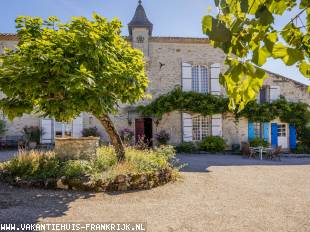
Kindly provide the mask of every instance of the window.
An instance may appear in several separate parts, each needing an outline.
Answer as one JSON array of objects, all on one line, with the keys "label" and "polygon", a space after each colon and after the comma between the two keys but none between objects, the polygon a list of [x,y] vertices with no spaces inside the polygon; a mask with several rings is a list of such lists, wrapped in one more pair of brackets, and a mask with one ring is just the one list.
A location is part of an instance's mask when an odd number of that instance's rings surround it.
[{"label": "window", "polygon": [[270,87],[268,86],[264,86],[260,89],[259,98],[259,102],[262,103],[269,103],[270,101]]},{"label": "window", "polygon": [[254,134],[255,138],[261,138],[262,133],[260,132],[262,132],[262,128],[261,123],[254,123]]},{"label": "window", "polygon": [[143,36],[139,36],[136,38],[137,42],[138,43],[144,43],[144,37]]},{"label": "window", "polygon": [[210,135],[210,118],[205,116],[203,116],[197,115],[199,116],[195,116],[192,118],[193,122],[193,130],[192,128],[193,140],[195,141],[199,141],[206,137]]},{"label": "window", "polygon": [[193,66],[192,69],[192,91],[203,93],[208,93],[209,86],[208,81],[208,71],[207,67],[203,66]]},{"label": "window", "polygon": [[264,124],[262,123],[254,123],[254,134],[255,138],[259,138],[263,139],[264,137]]},{"label": "window", "polygon": [[286,125],[284,124],[278,124],[278,137],[286,137]]}]

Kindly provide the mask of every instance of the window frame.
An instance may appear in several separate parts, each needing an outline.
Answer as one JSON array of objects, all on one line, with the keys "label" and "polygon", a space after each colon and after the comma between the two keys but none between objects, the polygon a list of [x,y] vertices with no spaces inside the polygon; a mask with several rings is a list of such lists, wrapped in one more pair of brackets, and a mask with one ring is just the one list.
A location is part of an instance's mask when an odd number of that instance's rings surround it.
[{"label": "window frame", "polygon": [[193,65],[192,68],[192,90],[193,92],[204,93],[210,93],[210,80],[209,69],[207,65]]},{"label": "window frame", "polygon": [[212,122],[210,116],[194,115],[192,117],[192,140],[195,141],[200,141],[207,137],[211,135]]}]

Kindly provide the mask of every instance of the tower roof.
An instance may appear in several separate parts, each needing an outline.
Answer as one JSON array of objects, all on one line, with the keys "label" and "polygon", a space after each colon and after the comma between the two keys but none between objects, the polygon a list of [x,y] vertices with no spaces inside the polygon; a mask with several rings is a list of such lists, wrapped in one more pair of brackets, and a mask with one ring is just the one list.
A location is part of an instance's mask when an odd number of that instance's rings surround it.
[{"label": "tower roof", "polygon": [[139,4],[137,8],[136,9],[134,17],[128,25],[130,37],[132,34],[132,29],[135,28],[147,28],[149,29],[149,33],[150,37],[152,35],[153,25],[149,20],[142,5],[142,1],[140,0],[139,0]]}]

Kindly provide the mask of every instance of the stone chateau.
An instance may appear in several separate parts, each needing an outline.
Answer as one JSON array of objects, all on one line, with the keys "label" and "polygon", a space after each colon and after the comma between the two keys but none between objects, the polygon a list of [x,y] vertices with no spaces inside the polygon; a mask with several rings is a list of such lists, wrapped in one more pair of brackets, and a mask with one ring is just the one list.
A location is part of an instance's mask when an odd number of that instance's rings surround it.
[{"label": "stone chateau", "polygon": [[[224,63],[225,55],[221,50],[213,48],[209,43],[208,39],[175,37],[159,37],[153,35],[153,25],[147,16],[140,0],[133,18],[128,25],[129,35],[127,39],[134,47],[143,51],[147,66],[147,73],[150,83],[148,91],[154,99],[173,90],[177,86],[181,86],[184,91],[196,91],[202,93],[208,93],[225,96],[225,92],[219,83],[219,73],[225,70]],[[191,115],[186,113],[174,112],[166,114],[160,122],[153,118],[145,118],[137,113],[134,106],[123,105],[119,108],[119,113],[112,117],[116,126],[119,130],[128,128],[135,132],[135,139],[143,135],[150,139],[154,138],[155,134],[163,129],[171,135],[170,144],[177,144],[183,141],[198,141],[209,135],[222,136],[230,147],[234,144],[240,144],[255,136],[262,137],[271,142],[271,134],[276,135],[278,145],[285,149],[294,148],[296,144],[296,133],[293,127],[278,120],[262,124],[250,122],[245,118],[241,118],[238,124],[235,124],[234,116],[229,113],[207,117],[197,114]],[[53,144],[55,137],[81,137],[83,128],[97,127],[103,139],[107,141],[107,137],[97,118],[84,112],[77,119],[67,123],[62,123],[46,118],[39,118],[34,115],[26,115],[11,122],[2,115],[3,119],[7,121],[7,129],[6,136],[12,136],[21,135],[24,126],[40,126],[44,132],[41,137],[41,144]],[[283,96],[289,101],[310,103],[310,96],[305,85],[274,73],[269,73],[270,78],[266,79],[262,90],[257,101],[266,102],[271,102]],[[0,34],[0,54],[5,47],[13,49],[18,42],[16,35],[12,34]],[[148,100],[138,104],[147,104]]]}]

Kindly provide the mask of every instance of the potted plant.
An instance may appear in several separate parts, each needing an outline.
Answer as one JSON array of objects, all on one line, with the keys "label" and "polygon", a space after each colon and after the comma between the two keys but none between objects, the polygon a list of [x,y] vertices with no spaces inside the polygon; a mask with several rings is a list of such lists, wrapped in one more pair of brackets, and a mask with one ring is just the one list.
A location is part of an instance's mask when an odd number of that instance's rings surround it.
[{"label": "potted plant", "polygon": [[161,130],[160,132],[155,135],[155,137],[157,141],[160,145],[166,145],[170,139],[170,134],[164,130]]}]

